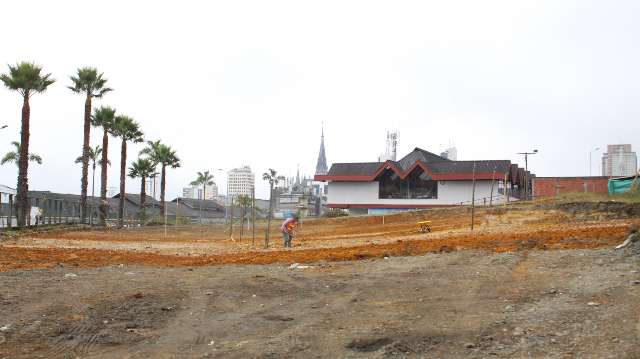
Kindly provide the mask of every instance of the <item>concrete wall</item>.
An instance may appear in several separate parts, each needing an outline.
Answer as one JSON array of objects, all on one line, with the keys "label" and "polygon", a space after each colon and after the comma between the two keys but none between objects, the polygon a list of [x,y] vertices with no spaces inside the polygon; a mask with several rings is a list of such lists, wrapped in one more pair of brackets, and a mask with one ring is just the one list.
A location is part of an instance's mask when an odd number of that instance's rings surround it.
[{"label": "concrete wall", "polygon": [[555,196],[559,194],[574,193],[583,193],[608,194],[608,177],[535,177],[533,180],[533,193],[536,198],[547,198]]},{"label": "concrete wall", "polygon": [[[472,181],[445,181],[445,183],[438,182],[438,199],[379,199],[379,185],[378,181],[372,181],[370,182],[329,182],[328,204],[348,205],[355,207],[366,207],[370,205],[380,208],[399,206],[405,207],[416,206],[429,206],[458,205],[462,202],[465,205],[470,205],[472,198]],[[491,180],[478,180],[476,183],[476,204],[483,204],[485,196],[488,204],[491,193]],[[494,202],[504,202],[504,197],[498,193],[498,181],[495,181],[493,194]]]}]

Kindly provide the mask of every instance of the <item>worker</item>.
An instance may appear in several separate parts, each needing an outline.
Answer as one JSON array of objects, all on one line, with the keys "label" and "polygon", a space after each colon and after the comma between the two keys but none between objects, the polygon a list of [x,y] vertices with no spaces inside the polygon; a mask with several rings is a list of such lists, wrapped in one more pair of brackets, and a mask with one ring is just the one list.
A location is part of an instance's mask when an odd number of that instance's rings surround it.
[{"label": "worker", "polygon": [[281,229],[283,233],[284,241],[284,247],[291,247],[292,233],[291,233],[294,227],[297,223],[299,219],[299,217],[294,215],[293,217],[289,218],[286,219],[283,223]]}]

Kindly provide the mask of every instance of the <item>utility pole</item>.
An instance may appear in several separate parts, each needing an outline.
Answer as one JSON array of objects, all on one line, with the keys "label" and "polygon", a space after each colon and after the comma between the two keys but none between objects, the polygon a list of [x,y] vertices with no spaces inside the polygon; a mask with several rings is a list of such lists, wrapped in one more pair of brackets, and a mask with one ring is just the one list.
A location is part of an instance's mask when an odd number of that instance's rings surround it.
[{"label": "utility pole", "polygon": [[[528,172],[528,166],[527,162],[528,156],[529,155],[537,154],[538,150],[533,150],[532,154],[528,152],[520,153],[517,154],[523,154],[525,157],[525,172]],[[529,189],[528,187],[528,183],[526,183],[525,186],[525,202],[528,195],[528,191]]]},{"label": "utility pole", "polygon": [[590,176],[592,175],[591,168],[592,163],[591,158],[592,151],[593,152],[599,150],[599,148],[595,148],[597,149],[590,151]]},{"label": "utility pole", "polygon": [[476,169],[476,165],[474,162],[473,173],[473,179],[472,184],[473,182],[472,188],[473,186],[472,193],[472,213],[471,230],[475,229],[474,228],[475,200],[475,181]]}]

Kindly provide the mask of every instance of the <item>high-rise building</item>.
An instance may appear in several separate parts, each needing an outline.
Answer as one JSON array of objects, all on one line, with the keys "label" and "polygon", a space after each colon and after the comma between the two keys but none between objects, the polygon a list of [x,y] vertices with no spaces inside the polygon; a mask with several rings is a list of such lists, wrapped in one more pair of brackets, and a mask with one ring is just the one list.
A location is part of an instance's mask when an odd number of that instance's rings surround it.
[{"label": "high-rise building", "polygon": [[[183,188],[183,193],[182,197],[185,198],[202,199],[203,188],[199,186],[191,186]],[[214,197],[218,196],[218,188],[216,184],[212,186],[206,186],[204,197],[204,199],[208,200],[212,200]]]},{"label": "high-rise building", "polygon": [[636,175],[637,167],[637,157],[635,152],[632,153],[631,144],[620,144],[616,145],[607,145],[607,152],[603,154],[602,161],[602,176],[619,177],[632,176]]},{"label": "high-rise building", "polygon": [[448,159],[453,161],[457,161],[457,149],[454,147],[450,147],[452,148],[445,149],[445,151],[440,154],[440,156]]},{"label": "high-rise building", "polygon": [[189,186],[191,187],[187,187],[183,188],[183,193],[182,197],[184,198],[201,199],[202,199],[202,189],[197,186]]},{"label": "high-rise building", "polygon": [[322,132],[320,148],[317,164],[315,174],[318,175],[325,175],[328,173],[328,169],[326,157],[325,153],[324,136],[323,130],[322,128]]},{"label": "high-rise building", "polygon": [[218,196],[218,187],[217,185],[213,185],[211,186],[207,186],[205,190],[205,199],[208,200],[212,200],[213,198]]},{"label": "high-rise building", "polygon": [[255,174],[251,170],[250,166],[243,166],[229,171],[228,176],[228,196],[247,195],[251,195],[255,184]]},{"label": "high-rise building", "polygon": [[145,180],[145,192],[146,196],[153,197],[154,195],[153,191],[154,185],[154,179],[152,178],[150,178]]}]

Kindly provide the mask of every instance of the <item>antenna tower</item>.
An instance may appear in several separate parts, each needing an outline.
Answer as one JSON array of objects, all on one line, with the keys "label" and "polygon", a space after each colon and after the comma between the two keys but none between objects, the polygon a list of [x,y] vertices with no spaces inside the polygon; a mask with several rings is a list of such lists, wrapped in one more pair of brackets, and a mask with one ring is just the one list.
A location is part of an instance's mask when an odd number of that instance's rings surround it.
[{"label": "antenna tower", "polygon": [[393,132],[387,132],[386,154],[392,157],[395,162],[397,151],[397,147],[399,140],[400,135],[399,131],[395,131]]}]

